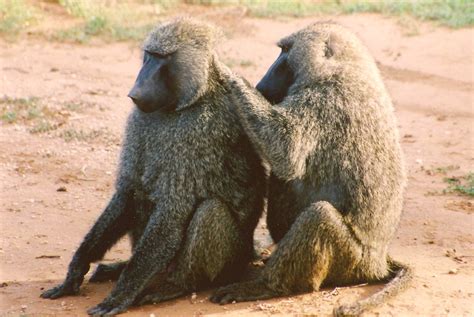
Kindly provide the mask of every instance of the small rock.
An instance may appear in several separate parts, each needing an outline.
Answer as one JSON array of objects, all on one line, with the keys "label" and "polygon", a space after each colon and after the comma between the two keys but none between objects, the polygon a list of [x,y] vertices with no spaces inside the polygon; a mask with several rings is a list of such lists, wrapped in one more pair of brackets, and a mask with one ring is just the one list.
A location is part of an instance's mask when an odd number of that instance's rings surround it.
[{"label": "small rock", "polygon": [[61,186],[55,191],[60,192],[67,192],[67,188],[65,186]]},{"label": "small rock", "polygon": [[157,316],[153,313],[152,313],[148,316],[151,317],[155,317]]},{"label": "small rock", "polygon": [[459,271],[455,268],[448,271],[450,272],[447,273],[452,274],[457,274],[458,272]]},{"label": "small rock", "polygon": [[23,312],[27,309],[27,305],[21,305],[21,311]]}]

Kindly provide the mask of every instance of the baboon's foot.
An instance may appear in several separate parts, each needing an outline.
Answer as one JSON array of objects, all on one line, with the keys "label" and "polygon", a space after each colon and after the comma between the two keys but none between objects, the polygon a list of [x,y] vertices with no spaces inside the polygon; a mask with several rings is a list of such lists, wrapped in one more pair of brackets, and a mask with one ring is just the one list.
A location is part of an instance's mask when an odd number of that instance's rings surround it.
[{"label": "baboon's foot", "polygon": [[280,293],[270,289],[263,280],[259,279],[241,283],[237,283],[226,286],[219,288],[211,295],[210,299],[213,303],[226,304],[234,302],[238,302],[259,300],[273,298],[281,295]]},{"label": "baboon's foot", "polygon": [[118,263],[106,264],[99,264],[96,269],[95,271],[89,280],[89,282],[93,283],[97,283],[109,281],[114,281],[118,279],[121,273],[125,267],[127,263],[128,262],[116,262]]},{"label": "baboon's foot", "polygon": [[173,299],[181,296],[185,294],[186,292],[184,289],[173,284],[168,282],[162,282],[159,286],[146,290],[144,295],[136,301],[136,305],[153,304]]}]

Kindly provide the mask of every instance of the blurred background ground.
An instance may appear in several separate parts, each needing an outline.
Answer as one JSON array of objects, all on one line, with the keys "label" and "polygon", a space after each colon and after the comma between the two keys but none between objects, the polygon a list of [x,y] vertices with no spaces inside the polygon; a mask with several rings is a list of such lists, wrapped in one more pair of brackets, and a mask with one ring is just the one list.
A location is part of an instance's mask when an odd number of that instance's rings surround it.
[{"label": "blurred background ground", "polygon": [[[255,85],[279,53],[275,44],[278,39],[315,21],[331,19],[347,26],[360,36],[375,57],[394,102],[409,174],[403,218],[390,252],[396,258],[415,267],[416,280],[406,292],[367,315],[398,316],[470,316],[474,314],[473,216],[474,206],[473,73],[474,5],[472,1],[453,0],[439,1],[294,1],[208,0],[184,1],[0,0],[0,231],[0,316],[85,315],[86,309],[101,301],[113,284],[84,285],[80,296],[51,301],[38,298],[42,290],[62,281],[73,251],[111,196],[125,118],[132,105],[126,97],[140,66],[140,41],[157,22],[179,14],[187,14],[216,24],[224,30],[225,40],[219,43],[218,51],[223,61]],[[382,287],[378,286],[326,289],[311,294],[271,300],[220,306],[209,303],[206,292],[161,304],[134,308],[127,314],[131,316],[248,315],[328,315],[336,303],[348,302],[369,295]],[[124,240],[106,255],[105,262],[129,257],[128,242]],[[257,233],[257,245],[266,245],[269,239],[263,222]]]}]

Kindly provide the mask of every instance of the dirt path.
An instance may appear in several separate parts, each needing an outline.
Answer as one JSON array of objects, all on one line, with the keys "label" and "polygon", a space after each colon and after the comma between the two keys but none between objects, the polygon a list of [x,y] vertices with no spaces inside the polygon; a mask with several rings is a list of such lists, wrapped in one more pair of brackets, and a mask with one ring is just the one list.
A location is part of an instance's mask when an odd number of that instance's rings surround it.
[{"label": "dirt path", "polygon": [[[80,296],[51,301],[38,298],[42,289],[51,287],[63,278],[72,254],[87,230],[100,213],[112,191],[124,119],[132,106],[126,97],[140,64],[140,52],[137,44],[109,44],[86,46],[52,43],[37,39],[12,43],[0,41],[0,97],[18,98],[37,97],[15,102],[28,113],[13,124],[2,122],[0,128],[0,231],[0,316],[85,315],[85,310],[99,302],[111,290],[112,284],[93,285],[85,283]],[[442,178],[465,175],[474,170],[473,110],[473,29],[452,30],[420,24],[417,36],[405,36],[406,30],[393,19],[372,15],[357,15],[332,18],[350,27],[360,35],[376,58],[394,102],[399,122],[409,176],[403,216],[398,234],[391,247],[392,256],[415,267],[417,277],[409,290],[369,315],[428,316],[468,316],[474,314],[473,198],[442,192],[448,186]],[[265,316],[271,314],[307,314],[326,315],[331,313],[333,305],[369,295],[382,286],[366,286],[346,289],[327,289],[311,294],[267,301],[219,306],[209,303],[204,293],[161,304],[132,309],[126,316],[248,315]],[[275,41],[317,19],[292,19],[270,20],[245,18],[233,12],[207,14],[206,18],[226,28],[230,37],[220,46],[220,55],[228,65],[255,84],[278,54]],[[128,258],[128,241],[123,241],[105,256],[107,261]],[[259,230],[259,241],[268,240],[265,231]]]}]

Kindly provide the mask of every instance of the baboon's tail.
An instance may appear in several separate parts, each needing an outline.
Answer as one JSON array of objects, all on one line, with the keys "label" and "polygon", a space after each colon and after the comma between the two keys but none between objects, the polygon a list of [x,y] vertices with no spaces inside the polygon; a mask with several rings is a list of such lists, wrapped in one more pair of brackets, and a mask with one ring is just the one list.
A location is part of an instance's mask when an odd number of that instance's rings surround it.
[{"label": "baboon's tail", "polygon": [[389,269],[391,273],[387,279],[389,281],[382,290],[365,299],[360,300],[352,304],[335,307],[332,314],[337,317],[348,316],[358,316],[367,310],[375,307],[385,302],[390,298],[398,294],[405,289],[410,283],[413,277],[413,270],[409,266],[394,260],[389,257],[388,259]]}]

